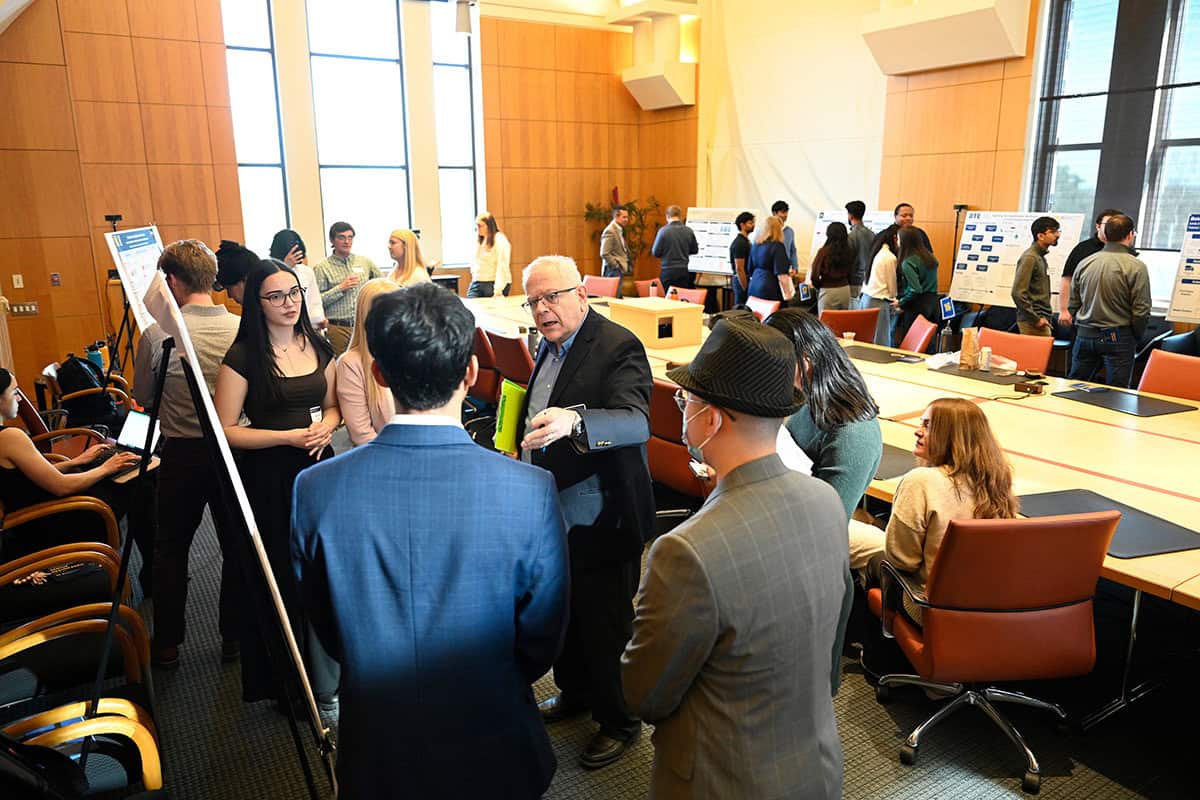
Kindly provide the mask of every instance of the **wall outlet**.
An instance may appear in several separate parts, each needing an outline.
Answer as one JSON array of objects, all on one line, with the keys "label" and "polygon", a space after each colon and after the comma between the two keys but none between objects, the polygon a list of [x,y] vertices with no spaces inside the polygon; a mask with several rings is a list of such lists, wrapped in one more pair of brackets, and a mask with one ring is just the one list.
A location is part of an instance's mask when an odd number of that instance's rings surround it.
[{"label": "wall outlet", "polygon": [[12,274],[12,280],[13,288],[20,289],[24,287],[23,275],[19,274]]},{"label": "wall outlet", "polygon": [[39,305],[38,301],[29,301],[25,302],[11,303],[10,311],[13,317],[30,316],[36,316],[39,312]]},{"label": "wall outlet", "polygon": [[53,287],[62,287],[62,280],[61,273],[57,272],[52,272],[49,274],[50,284]]}]

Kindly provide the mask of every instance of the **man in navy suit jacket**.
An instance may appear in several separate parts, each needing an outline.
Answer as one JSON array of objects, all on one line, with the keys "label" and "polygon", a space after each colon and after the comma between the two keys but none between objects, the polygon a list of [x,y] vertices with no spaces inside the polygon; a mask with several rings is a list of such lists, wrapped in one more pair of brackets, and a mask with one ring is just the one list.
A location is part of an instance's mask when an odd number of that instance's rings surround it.
[{"label": "man in navy suit jacket", "polygon": [[560,651],[566,623],[568,580],[566,538],[554,481],[548,472],[481,448],[461,429],[461,404],[479,369],[473,350],[474,317],[452,293],[426,283],[377,298],[365,323],[375,379],[392,389],[398,413],[374,441],[302,472],[296,480],[292,527],[292,555],[305,610],[324,645],[342,664],[338,773],[341,798],[432,797],[539,798],[551,782],[556,763],[529,684],[547,671]]}]

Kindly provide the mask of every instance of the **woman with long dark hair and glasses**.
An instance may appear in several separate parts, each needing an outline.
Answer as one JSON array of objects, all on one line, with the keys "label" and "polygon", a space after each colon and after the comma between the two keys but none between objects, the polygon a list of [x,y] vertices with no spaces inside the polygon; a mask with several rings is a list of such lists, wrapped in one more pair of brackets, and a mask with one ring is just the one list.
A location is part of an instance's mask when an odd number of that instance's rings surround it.
[{"label": "woman with long dark hair and glasses", "polygon": [[[331,345],[316,333],[309,320],[302,284],[293,270],[280,261],[270,258],[247,276],[242,315],[238,333],[220,368],[216,382],[215,405],[226,437],[233,448],[243,451],[239,469],[277,583],[307,663],[313,690],[326,707],[332,706],[337,687],[337,666],[309,632],[309,627],[298,623],[300,610],[290,556],[290,518],[295,475],[321,458],[333,456],[329,440],[342,420],[336,398],[336,370]],[[247,614],[242,639],[243,700],[250,701],[277,697],[279,690],[252,614]],[[238,424],[244,413],[250,425]]]}]

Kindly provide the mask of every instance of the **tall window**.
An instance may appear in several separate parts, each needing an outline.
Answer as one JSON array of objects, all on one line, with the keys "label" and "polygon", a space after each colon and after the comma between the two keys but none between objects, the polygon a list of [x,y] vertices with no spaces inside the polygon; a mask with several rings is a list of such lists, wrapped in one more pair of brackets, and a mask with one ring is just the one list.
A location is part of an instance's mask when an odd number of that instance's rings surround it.
[{"label": "tall window", "polygon": [[222,0],[222,13],[225,36],[231,107],[243,219],[243,232],[249,248],[265,256],[275,232],[290,225],[282,147],[280,108],[278,99],[274,47],[269,0]]},{"label": "tall window", "polygon": [[1105,207],[1121,208],[1138,222],[1137,246],[1150,269],[1152,291],[1157,305],[1167,302],[1188,215],[1200,209],[1200,0],[1051,0],[1045,75],[1039,106],[1037,146],[1032,183],[1031,208],[1091,215]]},{"label": "tall window", "polygon": [[404,92],[400,45],[400,23],[397,0],[307,0],[307,18],[322,203],[326,226],[341,219],[354,225],[357,251],[381,264],[388,264],[386,243],[391,229],[411,226]]},{"label": "tall window", "polygon": [[1161,91],[1147,178],[1147,191],[1141,237],[1146,246],[1178,249],[1182,244],[1183,224],[1189,215],[1200,210],[1200,3],[1196,0],[1181,0],[1179,12],[1172,20],[1167,46],[1165,85],[1175,87]]},{"label": "tall window", "polygon": [[462,265],[471,262],[476,244],[476,230],[474,222],[477,213],[475,143],[471,52],[469,35],[455,32],[456,3],[430,3],[432,38],[434,102],[443,252],[443,262],[448,265]]}]

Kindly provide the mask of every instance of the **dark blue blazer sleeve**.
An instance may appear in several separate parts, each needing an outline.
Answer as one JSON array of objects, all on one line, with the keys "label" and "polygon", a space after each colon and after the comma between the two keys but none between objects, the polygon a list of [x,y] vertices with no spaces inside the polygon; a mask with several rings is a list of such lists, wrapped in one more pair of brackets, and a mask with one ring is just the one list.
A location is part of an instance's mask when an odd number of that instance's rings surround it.
[{"label": "dark blue blazer sleeve", "polygon": [[293,571],[297,580],[301,605],[305,615],[328,653],[339,662],[342,656],[341,644],[333,617],[333,605],[329,589],[327,574],[313,518],[311,505],[322,495],[307,485],[306,476],[302,473],[297,476],[293,490],[290,548]]},{"label": "dark blue blazer sleeve", "polygon": [[560,653],[566,630],[569,586],[566,534],[553,479],[547,474],[543,484],[541,508],[534,516],[533,556],[524,593],[518,597],[516,611],[515,659],[527,681],[532,684],[551,667]]}]

